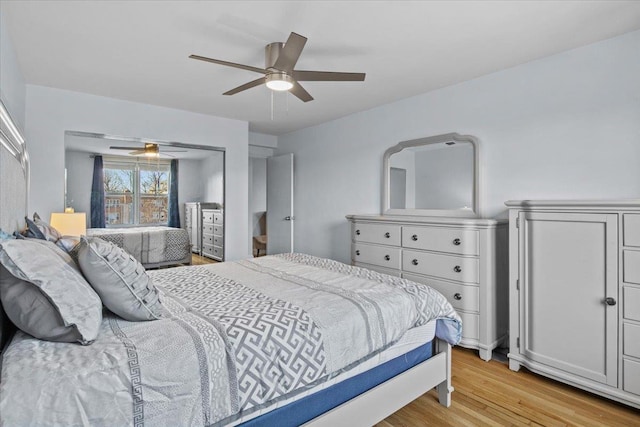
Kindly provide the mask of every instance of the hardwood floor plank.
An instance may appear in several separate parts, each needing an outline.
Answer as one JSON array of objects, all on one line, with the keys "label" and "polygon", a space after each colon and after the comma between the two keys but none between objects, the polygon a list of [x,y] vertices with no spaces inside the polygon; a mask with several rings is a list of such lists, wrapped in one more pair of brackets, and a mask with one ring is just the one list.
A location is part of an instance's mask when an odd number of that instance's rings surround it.
[{"label": "hardwood floor plank", "polygon": [[635,409],[533,373],[523,368],[520,372],[510,371],[507,364],[494,360],[487,362],[480,359],[475,351],[457,347],[453,349],[452,368],[452,381],[454,388],[451,408],[440,406],[435,390],[430,391],[379,423],[378,427],[461,426],[585,426],[593,427],[640,426],[640,410]]}]

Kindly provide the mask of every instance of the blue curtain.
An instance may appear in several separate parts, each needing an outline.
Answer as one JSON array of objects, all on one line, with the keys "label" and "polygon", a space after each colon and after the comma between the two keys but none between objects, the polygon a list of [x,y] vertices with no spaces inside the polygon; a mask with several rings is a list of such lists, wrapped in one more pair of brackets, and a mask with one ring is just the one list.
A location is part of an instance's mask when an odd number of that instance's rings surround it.
[{"label": "blue curtain", "polygon": [[105,215],[105,196],[104,185],[103,162],[102,156],[96,155],[94,158],[94,167],[92,184],[90,213],[91,219],[91,228],[105,228],[106,224]]},{"label": "blue curtain", "polygon": [[179,208],[178,201],[178,159],[172,159],[170,167],[169,199],[168,225],[169,227],[180,228]]}]

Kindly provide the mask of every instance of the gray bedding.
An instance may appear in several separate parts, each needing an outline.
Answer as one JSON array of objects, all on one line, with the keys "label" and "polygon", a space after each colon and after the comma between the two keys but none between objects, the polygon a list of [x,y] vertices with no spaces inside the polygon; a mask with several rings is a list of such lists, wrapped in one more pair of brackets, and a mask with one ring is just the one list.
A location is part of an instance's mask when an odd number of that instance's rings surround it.
[{"label": "gray bedding", "polygon": [[132,255],[146,268],[181,263],[189,263],[191,258],[191,247],[188,233],[185,229],[160,226],[153,226],[149,227],[111,228],[95,228],[87,230],[87,237],[98,237],[104,240],[109,241],[122,248]]},{"label": "gray bedding", "polygon": [[147,322],[127,322],[106,312],[98,338],[91,346],[46,342],[18,333],[5,353],[0,388],[0,412],[4,426],[29,425],[156,426],[223,425],[256,412],[274,401],[294,395],[336,375],[353,363],[365,360],[398,340],[410,328],[438,318],[437,336],[455,345],[460,340],[460,318],[443,296],[427,286],[332,261],[299,254],[287,254],[205,266],[183,267],[150,272],[155,283],[163,292],[163,302],[172,314],[171,318]]}]

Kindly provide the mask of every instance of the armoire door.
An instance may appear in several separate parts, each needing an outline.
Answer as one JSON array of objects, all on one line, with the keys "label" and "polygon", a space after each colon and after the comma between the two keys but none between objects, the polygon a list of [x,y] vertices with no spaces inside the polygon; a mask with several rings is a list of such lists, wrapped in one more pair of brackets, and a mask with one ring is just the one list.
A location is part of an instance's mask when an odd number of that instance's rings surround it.
[{"label": "armoire door", "polygon": [[519,214],[520,330],[520,353],[532,360],[586,378],[617,387],[617,335],[618,311],[617,300],[617,214],[579,213],[525,212]]}]

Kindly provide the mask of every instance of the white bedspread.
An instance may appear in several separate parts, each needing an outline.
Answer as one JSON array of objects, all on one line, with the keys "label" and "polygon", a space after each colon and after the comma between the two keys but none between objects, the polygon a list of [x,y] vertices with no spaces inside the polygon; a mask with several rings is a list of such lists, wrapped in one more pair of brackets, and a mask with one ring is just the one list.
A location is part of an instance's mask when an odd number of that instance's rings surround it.
[{"label": "white bedspread", "polygon": [[136,425],[222,425],[260,410],[275,400],[283,400],[336,376],[353,363],[366,360],[396,342],[410,328],[439,318],[436,334],[454,345],[460,340],[460,318],[442,295],[424,285],[327,260],[299,254],[286,254],[236,262],[168,269],[150,272],[154,281],[163,291],[163,301],[173,314],[171,318],[148,322],[128,322],[109,314],[105,315],[99,338],[91,346],[46,342],[18,333],[5,353],[0,388],[0,411],[3,425]]}]

